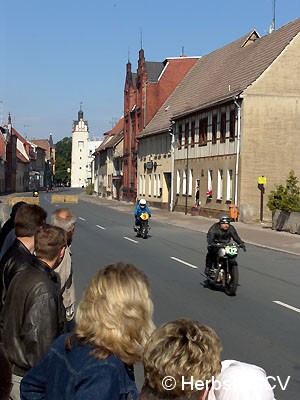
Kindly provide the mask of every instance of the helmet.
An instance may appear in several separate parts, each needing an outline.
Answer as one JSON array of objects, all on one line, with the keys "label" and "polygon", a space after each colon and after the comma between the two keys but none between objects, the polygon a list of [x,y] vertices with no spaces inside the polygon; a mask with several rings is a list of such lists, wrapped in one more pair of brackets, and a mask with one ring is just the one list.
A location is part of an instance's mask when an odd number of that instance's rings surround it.
[{"label": "helmet", "polygon": [[232,219],[228,216],[226,215],[224,215],[220,217],[219,222],[220,224],[225,223],[230,224],[231,220]]},{"label": "helmet", "polygon": [[141,208],[144,208],[146,205],[146,200],[144,199],[140,199],[139,204]]}]

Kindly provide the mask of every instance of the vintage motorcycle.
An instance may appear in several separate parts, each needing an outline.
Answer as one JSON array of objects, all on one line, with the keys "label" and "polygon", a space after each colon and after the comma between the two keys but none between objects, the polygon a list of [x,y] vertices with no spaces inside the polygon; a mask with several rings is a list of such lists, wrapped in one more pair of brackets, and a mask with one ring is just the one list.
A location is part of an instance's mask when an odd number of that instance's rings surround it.
[{"label": "vintage motorcycle", "polygon": [[146,239],[148,237],[148,233],[150,229],[149,222],[148,223],[149,217],[148,213],[145,212],[140,215],[140,224],[135,226],[134,230],[137,232],[137,236],[141,237],[144,239]]},{"label": "vintage motorcycle", "polygon": [[224,288],[225,293],[229,296],[235,296],[236,294],[238,283],[238,264],[236,260],[238,253],[239,246],[236,242],[231,242],[227,244],[218,244],[218,251],[216,261],[212,268],[207,276],[207,282],[210,287],[221,286]]}]

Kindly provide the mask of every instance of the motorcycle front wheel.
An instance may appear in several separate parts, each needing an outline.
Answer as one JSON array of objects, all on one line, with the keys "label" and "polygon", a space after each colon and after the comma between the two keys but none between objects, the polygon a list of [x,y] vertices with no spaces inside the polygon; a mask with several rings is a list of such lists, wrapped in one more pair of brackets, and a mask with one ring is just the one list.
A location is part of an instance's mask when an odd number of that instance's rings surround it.
[{"label": "motorcycle front wheel", "polygon": [[230,277],[229,281],[226,281],[225,286],[225,293],[229,296],[235,296],[236,294],[238,283],[238,268],[237,264],[232,264],[230,270]]}]

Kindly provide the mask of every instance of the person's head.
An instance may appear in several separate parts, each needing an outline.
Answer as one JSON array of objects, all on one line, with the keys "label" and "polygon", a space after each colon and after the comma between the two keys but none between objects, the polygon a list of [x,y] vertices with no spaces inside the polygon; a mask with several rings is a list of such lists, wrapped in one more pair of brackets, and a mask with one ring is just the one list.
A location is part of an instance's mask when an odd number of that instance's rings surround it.
[{"label": "person's head", "polygon": [[67,244],[67,235],[65,231],[61,228],[49,225],[45,225],[36,232],[34,237],[35,249],[35,254],[37,258],[44,261],[53,269],[57,267],[63,258],[65,249]]},{"label": "person's head", "polygon": [[139,205],[141,209],[142,207],[142,209],[146,207],[146,200],[142,198],[141,200],[140,198]]},{"label": "person's head", "polygon": [[72,240],[72,237],[75,229],[76,217],[71,211],[70,209],[66,208],[59,208],[54,211],[51,216],[51,224],[55,226],[57,226],[63,229],[67,232],[68,236],[68,239],[69,245]]},{"label": "person's head", "polygon": [[[212,378],[217,376],[221,369],[221,362],[220,357],[222,348],[220,340],[213,329],[196,321],[185,319],[180,319],[175,321],[167,323],[156,329],[145,346],[143,357],[144,372],[145,380],[141,393],[140,399],[145,400],[182,399],[184,394],[184,399],[195,399],[199,400],[205,398],[207,392]],[[185,385],[183,391],[182,382],[183,377],[186,382],[189,382],[193,379],[203,382],[204,386],[202,390],[197,390],[189,385]],[[175,387],[171,390],[165,387],[172,382],[165,379],[171,376]]]},{"label": "person's head", "polygon": [[94,356],[103,359],[112,354],[117,354],[125,364],[131,364],[141,360],[143,347],[154,328],[152,320],[153,309],[148,280],[144,273],[131,264],[118,263],[107,266],[99,271],[90,282],[78,307],[76,314],[76,321],[75,336],[77,340],[95,346]]},{"label": "person's head", "polygon": [[267,379],[265,371],[261,368],[257,366],[232,360],[227,360],[222,362],[222,371],[216,378],[216,388],[210,391],[208,399],[213,400],[275,400],[273,391]]},{"label": "person's head", "polygon": [[15,231],[17,237],[31,237],[35,235],[36,231],[46,223],[47,213],[43,208],[35,204],[25,204],[18,209],[16,214],[14,223]]},{"label": "person's head", "polygon": [[222,230],[228,230],[230,225],[231,219],[229,216],[225,215],[221,216],[219,220],[219,224]]},{"label": "person's head", "polygon": [[0,344],[0,368],[1,372],[0,377],[0,400],[6,400],[10,399],[10,395],[12,384],[12,368],[7,356],[7,355],[1,343]]},{"label": "person's head", "polygon": [[18,201],[20,202],[15,203],[12,208],[10,215],[11,218],[14,219],[19,208],[27,203],[23,201]]}]

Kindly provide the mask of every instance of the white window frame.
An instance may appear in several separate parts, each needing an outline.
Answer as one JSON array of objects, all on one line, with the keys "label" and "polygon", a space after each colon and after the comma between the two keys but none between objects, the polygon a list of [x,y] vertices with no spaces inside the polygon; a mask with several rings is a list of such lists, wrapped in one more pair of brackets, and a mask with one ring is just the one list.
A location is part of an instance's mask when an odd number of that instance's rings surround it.
[{"label": "white window frame", "polygon": [[212,191],[213,177],[213,170],[208,170],[208,178],[207,189],[208,191]]},{"label": "white window frame", "polygon": [[217,195],[217,200],[222,200],[223,190],[223,169],[218,169],[218,178]]},{"label": "white window frame", "polygon": [[177,176],[176,189],[176,194],[180,195],[178,194],[180,194],[181,184],[180,171],[178,168],[177,172]]},{"label": "white window frame", "polygon": [[152,193],[152,174],[149,174],[148,177],[148,196],[151,197]]},{"label": "white window frame", "polygon": [[187,169],[185,169],[183,170],[182,185],[182,193],[183,195],[187,195]]},{"label": "white window frame", "polygon": [[193,184],[193,169],[190,169],[189,172],[188,190],[188,195],[191,196],[192,196]]},{"label": "white window frame", "polygon": [[227,178],[226,195],[226,200],[228,201],[232,201],[233,187],[233,171],[232,169],[228,169],[227,172]]}]

